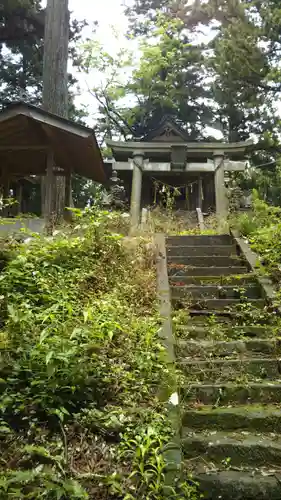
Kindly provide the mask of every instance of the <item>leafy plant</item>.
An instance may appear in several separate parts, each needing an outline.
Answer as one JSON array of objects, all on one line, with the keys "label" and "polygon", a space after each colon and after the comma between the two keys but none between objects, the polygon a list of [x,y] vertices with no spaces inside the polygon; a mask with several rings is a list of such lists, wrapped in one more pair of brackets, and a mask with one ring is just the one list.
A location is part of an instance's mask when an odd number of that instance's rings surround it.
[{"label": "leafy plant", "polygon": [[[0,367],[1,473],[0,493],[6,498],[26,500],[41,497],[49,499],[86,498],[128,498],[136,492],[139,499],[162,499],[164,466],[162,446],[169,437],[164,397],[169,390],[171,376],[158,335],[159,325],[155,288],[155,278],[151,247],[143,237],[131,242],[112,229],[120,227],[120,216],[93,209],[82,212],[77,211],[73,227],[58,230],[52,238],[34,237],[25,243],[8,246],[5,266],[0,277],[1,310],[3,323],[0,335],[1,363]],[[147,448],[145,470],[141,467],[141,445]]]},{"label": "leafy plant", "polygon": [[243,214],[238,217],[234,227],[238,229],[242,235],[247,236],[251,246],[260,256],[260,272],[264,271],[270,273],[272,277],[275,281],[280,281],[281,273],[281,247],[280,243],[281,229],[280,218],[281,212],[281,208],[268,205],[265,201],[259,199],[257,192],[254,192],[253,203],[253,211],[249,214]]}]

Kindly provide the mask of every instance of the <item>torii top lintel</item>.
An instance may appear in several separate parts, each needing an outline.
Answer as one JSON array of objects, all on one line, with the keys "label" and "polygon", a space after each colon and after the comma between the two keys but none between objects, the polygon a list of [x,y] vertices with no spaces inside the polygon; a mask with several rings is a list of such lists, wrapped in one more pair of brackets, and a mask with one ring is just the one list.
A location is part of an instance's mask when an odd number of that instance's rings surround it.
[{"label": "torii top lintel", "polygon": [[132,141],[122,142],[107,140],[107,146],[111,148],[113,156],[116,161],[127,161],[133,156],[138,153],[151,161],[169,161],[172,156],[177,155],[177,152],[188,161],[204,161],[218,155],[224,156],[230,159],[244,159],[246,151],[251,149],[253,145],[252,141],[229,143],[217,142],[190,142],[187,132],[174,122],[172,118],[168,116],[164,116],[156,128],[152,129],[144,136],[140,139],[136,139]]},{"label": "torii top lintel", "polygon": [[116,161],[128,161],[137,152],[141,154],[152,161],[168,161],[173,150],[181,149],[187,159],[195,158],[196,161],[205,160],[220,155],[233,159],[243,159],[247,151],[253,147],[253,143],[249,140],[244,142],[229,143],[217,142],[190,142],[187,133],[180,127],[169,117],[165,115],[156,129],[152,130],[142,138],[131,141],[122,142],[110,140],[107,140],[107,146],[111,148],[114,157]]},{"label": "torii top lintel", "polygon": [[166,142],[154,142],[136,141],[120,142],[111,140],[107,140],[107,146],[111,148],[113,156],[116,161],[128,161],[137,152],[141,153],[146,158],[157,161],[168,161],[171,154],[172,149],[178,147],[184,147],[188,158],[204,159],[220,155],[232,158],[240,159],[245,157],[245,154],[251,149],[253,145],[252,141],[239,142],[235,143],[205,142],[180,142],[176,141]]}]

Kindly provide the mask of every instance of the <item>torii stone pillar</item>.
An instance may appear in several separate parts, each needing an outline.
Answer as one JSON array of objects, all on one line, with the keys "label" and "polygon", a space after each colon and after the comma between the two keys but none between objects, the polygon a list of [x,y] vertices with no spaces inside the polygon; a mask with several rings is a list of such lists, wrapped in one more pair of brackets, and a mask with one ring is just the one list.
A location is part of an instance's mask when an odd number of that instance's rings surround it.
[{"label": "torii stone pillar", "polygon": [[130,209],[131,221],[131,230],[133,231],[138,228],[140,221],[141,198],[142,182],[142,176],[144,160],[144,153],[141,151],[135,151],[133,154],[133,171],[132,180],[131,203]]},{"label": "torii stone pillar", "polygon": [[227,215],[227,200],[225,184],[224,177],[224,151],[219,151],[214,154],[214,165],[215,169],[214,178],[215,190],[216,210],[217,218],[221,220],[226,219]]}]

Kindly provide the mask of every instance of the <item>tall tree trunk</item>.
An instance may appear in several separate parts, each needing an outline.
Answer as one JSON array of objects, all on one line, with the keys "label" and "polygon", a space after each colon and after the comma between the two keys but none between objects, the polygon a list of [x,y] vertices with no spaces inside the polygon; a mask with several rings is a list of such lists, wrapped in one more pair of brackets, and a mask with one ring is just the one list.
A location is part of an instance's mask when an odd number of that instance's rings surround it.
[{"label": "tall tree trunk", "polygon": [[[47,0],[45,27],[44,52],[43,65],[43,106],[46,111],[56,114],[65,118],[68,118],[68,79],[67,70],[68,54],[69,32],[69,19],[68,0]],[[53,200],[52,203],[46,203],[45,208],[52,206],[52,210],[56,219],[60,219],[63,214],[65,203],[65,178],[60,176],[56,176],[52,196]],[[42,186],[42,193],[50,193],[50,189],[46,186]],[[46,180],[52,177],[47,175]],[[44,214],[48,217],[52,214]],[[46,184],[47,180],[43,183]]]}]

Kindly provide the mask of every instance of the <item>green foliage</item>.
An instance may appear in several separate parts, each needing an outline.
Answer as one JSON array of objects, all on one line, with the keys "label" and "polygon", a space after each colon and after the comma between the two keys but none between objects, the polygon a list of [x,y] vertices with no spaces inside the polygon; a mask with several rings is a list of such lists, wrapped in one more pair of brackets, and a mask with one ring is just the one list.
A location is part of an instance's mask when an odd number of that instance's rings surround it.
[{"label": "green foliage", "polygon": [[[82,46],[78,60],[79,70],[89,75],[93,69],[96,75],[97,70],[102,76],[101,81],[89,90],[94,99],[95,97],[98,107],[99,113],[96,132],[100,138],[101,145],[103,143],[104,135],[111,137],[116,133],[126,138],[132,134],[131,125],[132,114],[126,105],[122,104],[125,96],[129,97],[128,81],[133,63],[133,53],[126,48],[122,47],[113,55],[106,50],[99,41],[95,39],[89,40]],[[113,32],[117,43],[119,43],[118,33]],[[108,153],[105,149],[104,154]]]},{"label": "green foliage", "polygon": [[197,484],[192,481],[181,483],[176,487],[165,485],[165,472],[166,464],[163,455],[163,447],[168,444],[169,436],[165,428],[166,422],[162,419],[153,427],[149,426],[134,432],[133,438],[131,433],[127,433],[123,435],[122,443],[119,452],[124,459],[133,465],[133,470],[130,476],[132,483],[129,493],[121,489],[115,477],[112,483],[112,488],[115,493],[121,493],[122,497],[127,500],[133,500],[136,498],[144,498],[148,500],[161,500],[167,497],[169,491],[169,498],[175,500],[182,498],[193,500],[198,499],[197,490]]},{"label": "green foliage", "polygon": [[138,97],[138,105],[135,110],[137,123],[134,127],[136,135],[140,136],[157,125],[165,114],[172,115],[178,123],[188,130],[191,139],[198,137],[203,124],[210,119],[209,109],[202,99],[209,97],[204,85],[204,75],[201,70],[204,63],[203,54],[199,47],[193,42],[184,29],[184,23],[178,19],[171,19],[162,14],[158,14],[155,22],[148,23],[149,31],[149,36],[143,39],[140,46],[141,56],[138,68],[133,72],[132,81],[130,87]]},{"label": "green foliage", "polygon": [[[77,212],[76,225],[65,233],[61,231],[51,238],[36,237],[24,244],[4,249],[9,256],[5,261],[0,280],[1,317],[0,346],[1,357],[0,374],[1,393],[0,400],[0,436],[1,442],[0,497],[23,500],[41,497],[48,499],[120,498],[163,499],[164,466],[162,449],[171,434],[167,420],[165,405],[160,393],[169,391],[170,375],[158,336],[159,322],[156,306],[154,271],[151,267],[151,258],[145,250],[145,240],[140,239],[132,250],[125,239],[111,230],[117,223],[118,215],[89,210],[82,214]],[[195,485],[182,485],[180,498],[194,498]]]},{"label": "green foliage", "polygon": [[209,62],[214,79],[213,90],[213,96],[219,107],[220,120],[223,126],[225,136],[230,141],[246,140],[252,132],[260,134],[276,123],[273,119],[274,113],[272,107],[272,102],[264,89],[263,84],[269,69],[265,53],[259,44],[259,32],[253,22],[249,22],[247,11],[241,4],[237,2],[235,17],[225,18],[212,44],[214,52]]},{"label": "green foliage", "polygon": [[28,0],[24,1],[15,0],[14,2],[4,2],[0,15],[1,24],[0,35],[0,79],[1,85],[0,104],[5,104],[9,101],[18,99],[23,97],[33,102],[37,102],[41,89],[41,84],[42,72],[41,63],[43,54],[42,47],[42,41],[44,34],[44,22],[42,16],[42,9],[39,1]]},{"label": "green foliage", "polygon": [[[281,171],[280,158],[278,157],[274,160],[269,158],[260,159],[262,167],[258,168],[252,167],[245,172],[239,175],[239,183],[242,189],[248,191],[255,189],[259,193],[259,197],[271,205],[281,206],[281,192],[280,188],[281,184]],[[258,161],[258,154],[257,156],[253,161]],[[277,142],[273,147],[277,147]]]},{"label": "green foliage", "polygon": [[266,202],[260,199],[257,191],[253,189],[253,210],[249,212],[242,213],[239,217],[235,216],[235,220],[230,219],[230,224],[234,226],[244,236],[250,236],[258,230],[260,229],[276,227],[279,223],[280,219],[281,211],[280,207],[269,206]]},{"label": "green foliage", "polygon": [[77,175],[72,175],[72,192],[73,202],[75,207],[80,209],[84,209],[89,203],[94,204],[92,203],[98,204],[101,199],[101,194],[104,187],[99,184],[95,183],[95,182]]},{"label": "green foliage", "polygon": [[261,261],[266,271],[269,272],[275,281],[280,281],[281,271],[280,267],[281,259],[281,225],[280,221],[281,211],[281,207],[274,207],[259,199],[257,194],[254,190],[253,197],[253,211],[250,213],[245,213],[239,216],[234,223],[234,227],[239,230],[241,234],[247,237],[254,251],[255,251],[260,255]]},{"label": "green foliage", "polygon": [[[281,234],[281,226],[280,222],[276,223],[268,224],[267,225],[259,228],[255,233],[251,235],[250,240],[251,245],[254,251],[256,251],[261,257],[261,263],[265,266],[266,270],[270,273],[274,281],[280,282],[281,274],[281,246],[280,242]],[[280,221],[280,215],[279,218]]]},{"label": "green foliage", "polygon": [[34,499],[39,497],[51,500],[65,500],[69,498],[72,498],[76,500],[85,500],[89,498],[87,492],[76,481],[69,479],[64,479],[63,474],[55,474],[51,469],[41,464],[34,469],[23,471],[11,472],[1,478],[0,475],[0,491],[2,495],[5,495],[5,498],[18,499]]},{"label": "green foliage", "polygon": [[[278,63],[280,53],[281,25],[280,6],[276,0],[269,0],[265,2],[229,2],[213,0],[188,3],[159,0],[137,0],[125,10],[130,22],[130,34],[140,40],[142,54],[135,75],[140,77],[131,79],[139,102],[139,109],[136,108],[136,134],[140,136],[149,126],[153,128],[163,113],[171,113],[195,138],[199,137],[206,125],[213,125],[221,131],[226,139],[233,141],[247,139],[252,132],[260,139],[261,149],[272,152],[277,150],[279,142],[278,133],[280,126],[275,104],[280,92],[280,69]],[[274,137],[274,147],[268,143],[268,136]],[[205,33],[204,24],[208,28]]]},{"label": "green foliage", "polygon": [[[276,133],[279,126],[273,101],[280,91],[280,70],[277,63],[280,50],[280,7],[276,0],[264,2],[229,2],[213,0],[206,2],[194,2],[190,4],[168,2],[159,0],[142,0],[133,2],[126,12],[131,22],[130,28],[136,36],[145,36],[147,40],[152,38],[160,16],[167,23],[177,24],[182,27],[177,33],[166,31],[171,37],[170,43],[176,43],[178,33],[187,40],[192,42],[192,48],[186,49],[183,59],[179,55],[174,59],[166,58],[164,69],[171,79],[179,73],[181,77],[178,84],[170,91],[165,87],[170,98],[177,88],[180,105],[174,115],[180,119],[186,96],[190,90],[189,103],[195,104],[198,97],[197,93],[195,102],[192,98],[196,81],[190,76],[189,69],[201,82],[201,99],[208,97],[209,109],[202,113],[200,126],[213,123],[221,130],[226,138],[233,141],[248,138],[249,134],[255,132],[260,138],[269,133]],[[202,37],[202,25],[206,25],[213,32],[208,34],[206,41]],[[163,63],[163,53],[158,55],[158,67]],[[191,111],[191,118],[186,113],[185,120],[196,121]],[[162,73],[157,71],[152,75],[159,79]],[[153,64],[149,64],[149,75],[152,71]],[[185,57],[185,67],[180,66]],[[203,43],[195,44],[200,39]],[[197,68],[194,58],[196,54]],[[162,41],[160,36],[160,46]]]},{"label": "green foliage", "polygon": [[[38,105],[41,103],[42,91],[43,56],[44,40],[44,10],[41,4],[41,0],[17,0],[9,1],[5,0],[0,12],[0,107],[5,106],[12,101],[21,100]],[[80,22],[72,20],[70,30],[70,43],[69,48],[70,56],[74,62],[77,56],[75,44],[79,41],[85,22]],[[69,74],[70,108],[70,114],[73,114],[73,85],[78,82]],[[75,115],[80,116],[81,111],[77,109]]]},{"label": "green foliage", "polygon": [[101,73],[104,84],[95,87],[90,91],[97,101],[101,115],[98,125],[100,132],[105,132],[109,138],[116,133],[128,139],[134,136],[143,136],[148,130],[157,126],[164,114],[172,115],[177,123],[183,126],[188,132],[191,138],[199,138],[201,133],[202,124],[210,120],[209,105],[201,100],[208,97],[208,92],[205,88],[204,81],[205,75],[202,71],[204,62],[202,51],[186,32],[180,19],[171,19],[162,14],[158,13],[153,21],[146,21],[146,36],[140,39],[135,39],[131,35],[132,42],[136,47],[137,58],[133,58],[133,54],[123,48],[113,56],[103,49],[98,42],[94,40],[85,44],[81,54],[80,67],[81,71],[97,70]]}]

